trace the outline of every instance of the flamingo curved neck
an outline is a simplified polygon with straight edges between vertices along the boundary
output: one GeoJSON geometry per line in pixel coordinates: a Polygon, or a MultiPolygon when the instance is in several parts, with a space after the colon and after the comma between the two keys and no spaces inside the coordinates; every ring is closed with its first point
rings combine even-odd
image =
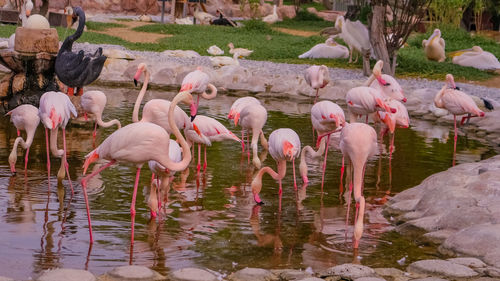
{"type": "Polygon", "coordinates": [[[322,156],[325,150],[326,146],[326,142],[325,138],[321,138],[320,145],[317,151],[316,151],[310,146],[305,146],[302,150],[300,158],[299,171],[303,179],[307,179],[308,169],[306,159],[307,153],[312,158],[316,158],[322,156]]]}
{"type": "Polygon", "coordinates": [[[50,130],[50,150],[53,155],[54,156],[59,158],[63,156],[64,154],[64,150],[60,149],[57,148],[58,129],[58,127],[55,128],[50,130]]]}
{"type": "Polygon", "coordinates": [[[171,129],[176,138],[180,144],[182,149],[182,160],[179,162],[174,162],[170,159],[168,155],[162,155],[163,159],[160,163],[167,169],[174,171],[181,171],[187,168],[191,160],[191,151],[188,144],[183,136],[180,132],[177,126],[174,121],[174,111],[176,106],[185,96],[190,94],[186,92],[181,92],[175,96],[171,103],[169,107],[168,116],[168,122],[171,129]]]}
{"type": "Polygon", "coordinates": [[[208,100],[211,99],[215,98],[217,95],[217,89],[214,85],[209,83],[206,87],[210,89],[210,94],[207,94],[206,91],[201,94],[203,98],[208,100]]]}
{"type": "Polygon", "coordinates": [[[150,74],[147,68],[144,68],[145,79],[144,80],[142,87],[134,105],[132,120],[134,123],[139,121],[139,109],[141,105],[143,98],[147,90],[148,85],[150,77],[150,74]]]}
{"type": "Polygon", "coordinates": [[[117,129],[119,129],[121,128],[121,124],[119,120],[115,119],[105,122],[100,117],[97,120],[97,124],[101,127],[105,128],[110,127],[114,125],[118,126],[117,127],[117,129]]]}
{"type": "Polygon", "coordinates": [[[353,236],[354,236],[355,248],[357,248],[359,241],[362,236],[363,232],[363,222],[364,218],[365,202],[365,197],[361,197],[356,201],[360,203],[359,204],[358,216],[354,227],[354,231],[353,236]]]}
{"type": "Polygon", "coordinates": [[[354,183],[353,190],[354,188],[354,197],[357,202],[360,197],[361,197],[361,191],[363,180],[364,169],[366,162],[366,160],[363,160],[359,161],[351,161],[353,165],[354,171],[353,181],[354,183]]]}

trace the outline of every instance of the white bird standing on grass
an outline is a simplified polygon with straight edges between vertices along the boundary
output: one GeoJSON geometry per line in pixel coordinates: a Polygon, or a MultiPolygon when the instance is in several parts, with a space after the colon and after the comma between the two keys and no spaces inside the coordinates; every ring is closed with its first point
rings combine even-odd
{"type": "MultiPolygon", "coordinates": [[[[358,21],[353,22],[349,20],[345,20],[343,16],[338,16],[335,23],[336,28],[341,31],[340,36],[349,47],[349,63],[353,62],[352,61],[352,53],[355,51],[363,55],[371,51],[372,47],[370,41],[368,28],[358,20],[358,21]]],[[[356,55],[356,59],[354,62],[356,63],[358,59],[358,55],[356,55]]]]}
{"type": "Polygon", "coordinates": [[[275,5],[273,5],[273,13],[262,18],[262,21],[267,23],[269,24],[273,24],[278,21],[279,21],[279,18],[277,12],[277,6],[275,5]]]}

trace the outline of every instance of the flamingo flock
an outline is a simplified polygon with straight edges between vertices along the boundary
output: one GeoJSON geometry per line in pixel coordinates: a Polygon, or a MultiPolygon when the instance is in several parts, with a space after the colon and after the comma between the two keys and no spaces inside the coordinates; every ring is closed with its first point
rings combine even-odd
{"type": "MultiPolygon", "coordinates": [[[[331,80],[327,66],[312,66],[303,73],[306,81],[317,94],[311,109],[311,120],[313,128],[317,133],[316,144],[303,146],[298,133],[289,128],[276,128],[266,140],[264,129],[268,116],[265,106],[257,98],[249,96],[237,99],[230,108],[227,118],[241,127],[241,139],[216,119],[198,114],[199,99],[214,99],[217,95],[217,88],[210,83],[210,78],[200,67],[186,75],[176,96],[170,101],[164,98],[152,99],[143,106],[141,119],[139,112],[151,76],[145,63],[139,64],[134,79],[135,85],[144,76],[143,82],[132,112],[132,123],[122,128],[119,120],[103,122],[102,117],[107,98],[101,91],[86,91],[81,97],[81,104],[85,114],[91,114],[96,122],[93,135],[95,137],[97,125],[104,127],[116,125],[116,130],[85,156],[83,175],[95,161],[107,161],[104,165],[82,178],[81,182],[88,218],[90,244],[94,241],[87,188],[88,181],[105,169],[116,164],[127,164],[137,167],[130,210],[131,218],[131,244],[134,243],[135,204],[141,168],[146,162],[153,174],[148,202],[152,218],[156,217],[162,206],[160,196],[169,192],[169,184],[176,172],[186,170],[194,157],[195,144],[198,145],[197,173],[207,170],[206,148],[216,141],[229,140],[241,143],[242,154],[247,154],[249,162],[252,153],[252,165],[258,169],[251,182],[253,197],[256,204],[263,204],[260,194],[263,187],[262,180],[265,174],[269,174],[278,184],[279,205],[281,210],[282,181],[286,175],[287,162],[292,162],[294,189],[297,190],[295,170],[295,160],[300,158],[299,171],[304,184],[309,183],[307,158],[323,157],[321,191],[323,189],[328,152],[332,135],[338,135],[338,147],[343,157],[340,181],[342,185],[346,162],[350,164],[347,168],[349,175],[347,203],[346,234],[352,193],[355,201],[355,209],[353,237],[353,247],[358,248],[363,232],[365,201],[363,194],[363,184],[367,161],[379,152],[379,142],[376,130],[368,123],[370,116],[374,123],[380,123],[380,137],[388,131],[391,135],[390,153],[392,158],[395,128],[409,128],[410,120],[404,104],[406,100],[402,88],[395,78],[382,73],[382,62],[377,62],[369,79],[361,86],[350,89],[346,94],[345,102],[349,118],[347,122],[343,108],[332,101],[326,100],[317,101],[320,89],[325,87],[331,80]],[[263,167],[258,155],[260,141],[263,150],[267,150],[276,163],[276,170],[269,166],[263,167]],[[190,116],[177,106],[180,102],[190,106],[190,116]],[[201,149],[204,145],[204,161],[201,165],[201,149]],[[358,123],[359,116],[366,116],[362,120],[358,123]],[[170,138],[171,133],[175,136],[175,140],[170,138]]],[[[29,105],[22,105],[7,113],[19,132],[8,160],[12,173],[16,172],[17,149],[20,144],[25,151],[25,171],[27,170],[29,150],[39,121],[45,126],[48,174],[50,187],[50,153],[62,161],[57,177],[60,181],[67,176],[72,192],[73,187],[68,170],[65,129],[72,116],[77,117],[76,109],[66,94],[59,92],[47,92],[41,97],[39,108],[29,105]],[[58,128],[62,129],[63,149],[57,149],[58,128]],[[26,130],[27,138],[23,139],[19,133],[26,130]]],[[[456,115],[468,115],[462,118],[462,124],[471,117],[482,117],[486,115],[476,105],[473,99],[456,87],[452,75],[448,73],[444,86],[436,95],[434,101],[436,107],[444,108],[454,115],[455,142],[454,147],[456,151],[457,129],[456,115]]]]}

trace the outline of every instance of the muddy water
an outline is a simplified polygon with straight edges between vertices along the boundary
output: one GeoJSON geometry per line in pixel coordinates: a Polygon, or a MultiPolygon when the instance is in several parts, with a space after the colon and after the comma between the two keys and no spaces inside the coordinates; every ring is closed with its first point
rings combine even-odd
{"type": "MultiPolygon", "coordinates": [[[[414,121],[411,128],[397,131],[390,179],[386,137],[381,154],[368,163],[364,190],[367,203],[364,234],[359,251],[353,252],[351,245],[353,212],[351,207],[347,241],[345,235],[346,200],[339,194],[339,181],[341,158],[338,150],[330,149],[324,189],[321,193],[320,160],[312,160],[309,176],[310,182],[306,188],[297,175],[299,190],[294,193],[291,164],[284,179],[281,212],[278,207],[278,185],[272,178],[265,176],[261,195],[264,205],[256,206],[253,201],[250,183],[255,170],[249,165],[246,154],[242,154],[240,143],[228,141],[216,143],[208,149],[208,167],[206,172],[197,176],[194,163],[190,168],[189,174],[177,174],[169,196],[166,211],[160,220],[151,219],[146,203],[151,174],[145,165],[142,171],[136,207],[135,242],[132,250],[130,244],[130,205],[136,168],[122,165],[110,167],[89,183],[89,196],[95,243],[89,247],[88,225],[83,196],[78,180],[82,177],[83,156],[93,149],[91,125],[70,124],[67,130],[69,167],[75,190],[73,198],[66,179],[57,186],[55,177],[60,161],[52,157],[51,183],[50,190],[48,184],[43,129],[39,127],[30,154],[27,174],[20,173],[11,178],[7,158],[17,132],[5,117],[0,122],[0,217],[0,275],[21,279],[37,276],[42,270],[57,267],[85,268],[96,274],[104,273],[114,267],[128,264],[145,265],[164,274],[176,269],[191,266],[204,267],[223,273],[227,273],[246,267],[311,269],[316,270],[347,262],[355,262],[370,266],[404,266],[417,259],[436,256],[438,251],[430,245],[422,244],[397,235],[381,213],[381,206],[390,196],[418,184],[429,175],[449,168],[452,162],[453,136],[452,128],[439,126],[423,121],[414,121]]],[[[262,98],[264,104],[269,111],[268,123],[264,129],[267,137],[274,128],[289,127],[297,131],[304,146],[313,142],[308,112],[311,105],[307,102],[262,98]]],[[[101,88],[108,94],[108,104],[104,119],[119,118],[123,125],[130,123],[133,104],[138,90],[101,88]]],[[[496,154],[492,148],[467,136],[458,136],[457,162],[462,163],[482,160],[496,154]]],[[[224,119],[235,96],[221,96],[212,101],[202,101],[199,113],[215,117],[239,136],[240,132],[224,119]]],[[[96,142],[99,143],[115,129],[98,129],[96,142]]],[[[172,98],[174,93],[149,92],[144,100],[162,96],[172,98]]],[[[263,164],[276,168],[273,159],[268,155],[263,164]]],[[[17,165],[17,170],[22,170],[23,158],[20,153],[17,165]]]]}

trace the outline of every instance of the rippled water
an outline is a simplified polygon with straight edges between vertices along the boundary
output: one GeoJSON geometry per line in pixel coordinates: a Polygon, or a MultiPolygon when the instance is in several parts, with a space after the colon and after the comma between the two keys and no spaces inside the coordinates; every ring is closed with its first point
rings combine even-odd
{"type": "MultiPolygon", "coordinates": [[[[76,190],[72,198],[67,180],[57,186],[55,177],[60,161],[52,157],[51,185],[49,190],[47,178],[44,134],[40,126],[30,153],[27,177],[21,172],[15,177],[10,176],[7,157],[16,135],[15,128],[3,117],[0,122],[0,159],[0,275],[23,279],[34,277],[45,269],[57,267],[85,268],[96,274],[104,273],[114,267],[129,264],[144,265],[163,273],[188,266],[205,267],[225,274],[245,267],[313,269],[318,270],[347,262],[355,262],[370,266],[397,266],[396,260],[406,264],[416,259],[438,255],[434,247],[416,242],[395,233],[381,214],[381,206],[390,196],[418,184],[429,175],[449,168],[452,162],[453,136],[452,127],[437,126],[427,122],[413,120],[411,129],[397,131],[392,166],[392,181],[389,177],[389,160],[386,152],[371,160],[367,166],[364,191],[367,202],[364,233],[359,251],[353,252],[351,245],[351,232],[345,240],[345,218],[347,209],[345,199],[339,195],[339,182],[341,155],[336,149],[329,152],[324,192],[321,192],[320,160],[313,161],[309,174],[310,184],[306,187],[302,186],[298,176],[299,190],[295,194],[290,164],[283,184],[282,210],[278,208],[278,184],[271,178],[265,175],[261,197],[266,205],[256,206],[253,201],[250,185],[254,169],[247,164],[246,154],[242,155],[239,143],[229,141],[214,144],[208,151],[208,170],[197,177],[195,165],[191,165],[185,188],[180,184],[181,178],[178,173],[169,195],[167,213],[159,220],[150,219],[145,197],[149,192],[150,173],[146,165],[142,171],[136,207],[135,244],[130,249],[130,205],[136,168],[119,165],[108,169],[89,183],[89,196],[95,243],[90,248],[85,205],[78,179],[82,176],[83,156],[93,149],[91,125],[70,124],[67,130],[69,170],[76,190]]],[[[274,128],[289,127],[297,131],[304,146],[313,143],[309,115],[310,103],[272,98],[261,98],[270,112],[265,130],[267,137],[274,128]]],[[[100,88],[109,95],[104,119],[119,118],[123,124],[129,123],[137,89],[114,89],[100,88]]],[[[459,136],[457,150],[457,163],[477,161],[497,154],[491,147],[465,136],[459,136]]],[[[220,95],[214,101],[201,101],[199,113],[215,117],[239,136],[240,131],[229,125],[225,118],[231,104],[237,97],[220,95]]],[[[174,93],[149,92],[145,100],[164,96],[171,98],[174,93]]],[[[114,128],[98,130],[97,143],[101,142],[114,128]]],[[[17,169],[22,171],[24,152],[19,154],[17,169]]],[[[273,160],[269,155],[263,164],[276,168],[273,160]]],[[[349,232],[352,231],[353,215],[351,210],[349,232]]]]}

